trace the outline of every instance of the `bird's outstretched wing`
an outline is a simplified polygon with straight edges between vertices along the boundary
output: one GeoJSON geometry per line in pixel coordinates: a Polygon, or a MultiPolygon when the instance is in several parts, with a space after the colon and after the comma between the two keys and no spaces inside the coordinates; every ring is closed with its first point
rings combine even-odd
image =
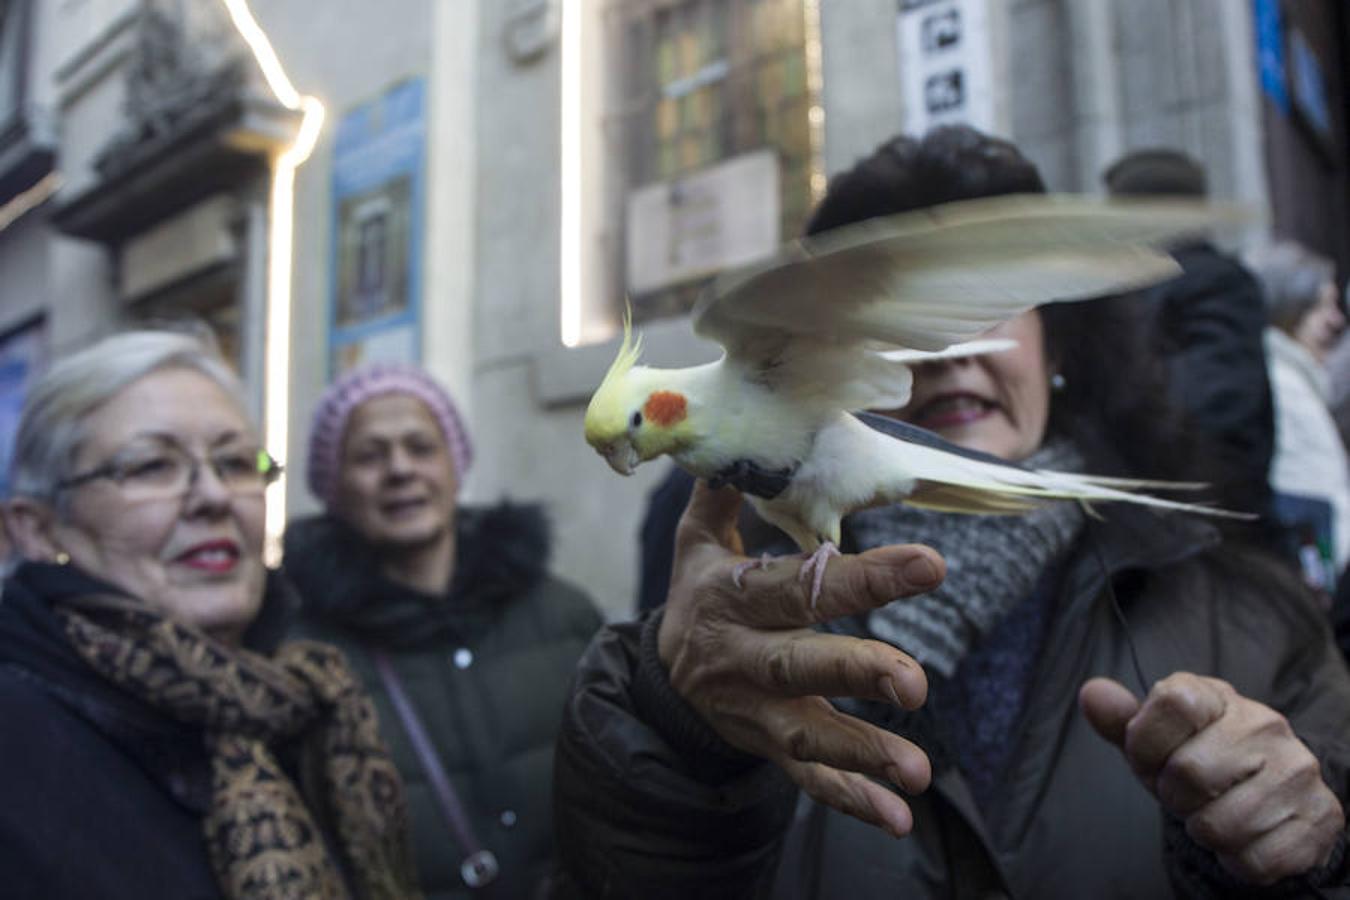
{"type": "MultiPolygon", "coordinates": [[[[959,202],[860,223],[791,243],[770,261],[729,274],[715,281],[695,309],[695,332],[722,344],[731,358],[775,377],[785,388],[810,386],[819,393],[824,379],[848,386],[851,362],[862,381],[884,385],[882,393],[893,402],[899,383],[886,379],[880,355],[868,351],[867,342],[939,352],[1041,303],[1096,297],[1141,288],[1177,275],[1180,267],[1161,247],[1242,217],[1235,209],[1184,201],[1107,200],[1076,196],[1016,195],[959,202]]],[[[843,408],[860,408],[841,398],[843,408]]]]}

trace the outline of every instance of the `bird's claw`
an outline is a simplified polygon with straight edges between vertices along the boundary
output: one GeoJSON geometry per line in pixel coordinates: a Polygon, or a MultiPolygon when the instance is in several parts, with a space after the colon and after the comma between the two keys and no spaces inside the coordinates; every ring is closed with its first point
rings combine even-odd
{"type": "Polygon", "coordinates": [[[798,574],[798,582],[805,582],[808,577],[812,579],[811,600],[811,608],[814,612],[820,594],[827,563],[830,558],[842,555],[836,545],[830,541],[826,541],[819,546],[802,564],[798,574]]]}

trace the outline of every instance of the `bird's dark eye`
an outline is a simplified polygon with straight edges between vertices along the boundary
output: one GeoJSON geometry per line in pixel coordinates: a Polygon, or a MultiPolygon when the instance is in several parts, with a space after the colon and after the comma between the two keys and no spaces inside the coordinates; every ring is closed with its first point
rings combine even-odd
{"type": "Polygon", "coordinates": [[[632,416],[630,423],[630,427],[635,429],[641,426],[642,422],[642,413],[639,411],[635,411],[632,416]]]}

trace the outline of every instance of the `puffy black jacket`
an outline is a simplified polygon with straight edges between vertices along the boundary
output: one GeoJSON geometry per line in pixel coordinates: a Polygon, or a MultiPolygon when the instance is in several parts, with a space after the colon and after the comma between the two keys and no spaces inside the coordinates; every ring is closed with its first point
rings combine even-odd
{"type": "MultiPolygon", "coordinates": [[[[177,723],[100,676],[67,644],[60,621],[49,604],[54,596],[114,591],[70,566],[27,563],[6,581],[0,604],[0,822],[0,896],[49,900],[144,900],[150,898],[217,900],[222,896],[209,859],[201,821],[211,805],[211,772],[202,730],[177,723]]],[[[267,653],[279,643],[289,600],[283,584],[273,579],[261,614],[244,638],[245,647],[267,653]]],[[[283,764],[294,770],[295,751],[276,748],[283,764]]]]}
{"type": "MultiPolygon", "coordinates": [[[[1063,568],[1054,615],[1032,678],[1013,752],[992,804],[978,809],[962,774],[935,740],[924,710],[909,714],[866,703],[862,714],[918,741],[934,758],[934,785],[911,802],[917,824],[904,841],[805,799],[779,770],[723,744],[672,690],[655,652],[656,619],[604,629],[583,658],[560,736],[556,780],[559,847],[575,895],[590,898],[897,898],[1144,898],[1245,896],[1245,892],[1136,781],[1117,748],[1100,739],[1078,711],[1076,691],[1090,677],[1104,674],[1138,690],[1130,643],[1148,680],[1184,670],[1226,679],[1241,693],[1282,711],[1321,760],[1327,781],[1343,800],[1350,795],[1350,678],[1319,612],[1303,593],[1288,588],[1284,571],[1214,550],[1215,534],[1206,524],[1132,508],[1112,508],[1106,522],[1094,522],[1063,568]],[[1112,609],[1092,542],[1096,542],[1122,607],[1125,627],[1112,609]]],[[[1334,897],[1345,880],[1343,840],[1322,893],[1334,897]]]]}
{"type": "Polygon", "coordinates": [[[548,533],[538,508],[504,505],[488,509],[461,508],[457,515],[457,572],[446,596],[429,596],[395,584],[380,575],[372,550],[335,519],[320,517],[292,523],[286,533],[285,569],[304,599],[298,634],[337,644],[375,699],[383,733],[407,787],[414,851],[422,888],[429,899],[466,897],[527,898],[546,888],[552,867],[551,788],[553,747],[569,682],[578,659],[602,620],[583,593],[547,575],[548,533]],[[459,875],[464,852],[456,842],[405,731],[374,668],[371,649],[383,648],[424,724],[478,839],[497,856],[502,872],[493,884],[470,893],[459,875]]]}

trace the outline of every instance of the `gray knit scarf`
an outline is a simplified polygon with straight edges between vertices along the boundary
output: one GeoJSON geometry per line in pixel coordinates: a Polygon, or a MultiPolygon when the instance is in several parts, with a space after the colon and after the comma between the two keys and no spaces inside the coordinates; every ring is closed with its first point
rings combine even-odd
{"type": "MultiPolygon", "coordinates": [[[[897,504],[854,513],[849,520],[850,533],[859,550],[895,543],[922,543],[936,548],[947,561],[947,577],[939,587],[919,597],[898,600],[871,612],[867,623],[874,637],[900,647],[926,667],[945,677],[951,677],[969,650],[994,629],[1014,606],[1031,594],[1046,567],[1060,558],[1084,526],[1084,512],[1076,502],[1054,502],[1023,515],[971,515],[933,512],[897,504]]],[[[1058,438],[1047,443],[1023,463],[1029,468],[1081,472],[1084,460],[1070,442],[1058,438]]]]}

